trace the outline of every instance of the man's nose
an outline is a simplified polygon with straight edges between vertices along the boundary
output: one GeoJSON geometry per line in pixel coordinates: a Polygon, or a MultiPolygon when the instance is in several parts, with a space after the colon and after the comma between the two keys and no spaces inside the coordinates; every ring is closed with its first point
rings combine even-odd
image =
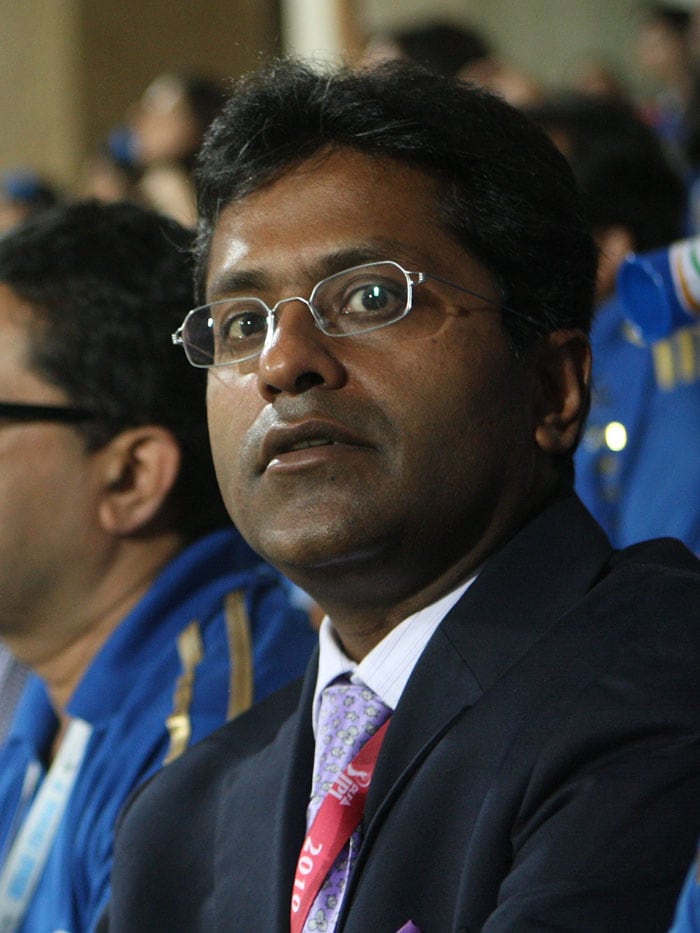
{"type": "Polygon", "coordinates": [[[315,323],[308,300],[300,297],[291,297],[281,301],[272,309],[265,342],[258,363],[258,381],[261,394],[269,399],[283,392],[298,394],[315,386],[338,388],[344,384],[346,376],[344,367],[337,356],[337,340],[322,333],[315,323]]]}

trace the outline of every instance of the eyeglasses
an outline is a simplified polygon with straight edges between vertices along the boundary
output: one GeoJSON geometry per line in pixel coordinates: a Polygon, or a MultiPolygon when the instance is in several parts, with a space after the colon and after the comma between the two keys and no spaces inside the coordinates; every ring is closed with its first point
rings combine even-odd
{"type": "Polygon", "coordinates": [[[244,362],[260,354],[269,333],[274,331],[279,308],[286,303],[300,301],[308,307],[319,330],[327,336],[343,337],[366,333],[401,321],[413,308],[413,288],[431,279],[524,319],[541,330],[542,323],[462,286],[429,273],[408,271],[392,260],[362,264],[325,278],[315,285],[308,299],[296,296],[282,299],[271,308],[259,298],[245,297],[218,300],[191,310],[180,327],[172,336],[173,344],[182,346],[190,363],[195,367],[208,368],[244,362]]]}
{"type": "Polygon", "coordinates": [[[75,407],[17,402],[0,402],[0,420],[4,419],[23,422],[44,421],[73,424],[96,419],[96,415],[88,410],[75,407]]]}

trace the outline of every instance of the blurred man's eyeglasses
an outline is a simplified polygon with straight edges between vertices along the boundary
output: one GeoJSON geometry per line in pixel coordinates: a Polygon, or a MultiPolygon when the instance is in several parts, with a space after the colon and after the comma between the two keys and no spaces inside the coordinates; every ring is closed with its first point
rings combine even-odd
{"type": "Polygon", "coordinates": [[[469,289],[430,273],[409,271],[392,260],[358,265],[323,279],[314,286],[308,299],[297,297],[284,298],[271,307],[257,297],[239,297],[219,300],[196,308],[189,312],[182,325],[172,336],[172,343],[183,346],[190,364],[204,368],[230,365],[252,359],[261,353],[268,335],[274,331],[279,310],[284,303],[301,301],[308,307],[319,330],[328,336],[343,337],[369,332],[397,322],[406,316],[413,307],[413,289],[430,279],[470,295],[492,306],[525,319],[541,331],[542,323],[469,289]]]}
{"type": "Polygon", "coordinates": [[[17,402],[0,402],[0,421],[5,420],[24,422],[46,421],[73,424],[95,419],[96,415],[88,410],[76,407],[29,403],[17,402]]]}

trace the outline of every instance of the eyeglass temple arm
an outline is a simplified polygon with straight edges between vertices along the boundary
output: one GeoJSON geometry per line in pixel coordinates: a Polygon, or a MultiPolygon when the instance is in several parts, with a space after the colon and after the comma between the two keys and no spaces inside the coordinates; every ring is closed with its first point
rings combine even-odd
{"type": "Polygon", "coordinates": [[[88,420],[93,420],[98,417],[95,413],[83,408],[56,405],[15,402],[17,403],[0,402],[0,417],[5,417],[17,420],[47,420],[68,423],[76,423],[88,420]]]}
{"type": "Polygon", "coordinates": [[[523,312],[514,309],[503,303],[490,298],[458,284],[445,279],[432,273],[416,272],[408,272],[408,276],[416,276],[415,281],[411,280],[413,285],[421,284],[430,279],[434,280],[498,307],[502,310],[530,323],[540,332],[545,333],[547,328],[543,321],[539,321],[523,312]]]}

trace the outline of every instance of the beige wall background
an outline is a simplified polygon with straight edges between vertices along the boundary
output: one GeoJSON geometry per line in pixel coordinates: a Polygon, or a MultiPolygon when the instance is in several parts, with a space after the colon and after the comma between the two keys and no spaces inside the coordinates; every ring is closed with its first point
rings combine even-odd
{"type": "Polygon", "coordinates": [[[79,56],[75,53],[79,45],[80,29],[77,0],[0,0],[0,168],[29,164],[59,177],[73,168],[77,142],[83,138],[81,111],[83,103],[81,88],[79,56]]]}
{"type": "MultiPolygon", "coordinates": [[[[564,80],[581,57],[592,55],[616,63],[635,87],[642,86],[633,71],[633,34],[639,0],[334,0],[283,0],[283,34],[287,44],[311,56],[336,58],[342,51],[334,39],[338,34],[329,23],[329,17],[339,23],[348,12],[371,31],[380,32],[435,18],[446,18],[478,27],[490,39],[497,50],[534,74],[548,85],[564,80]]],[[[700,0],[673,0],[679,5],[692,5],[700,0]]]]}
{"type": "Polygon", "coordinates": [[[566,78],[579,56],[593,54],[615,60],[625,72],[631,64],[635,0],[278,0],[0,0],[0,171],[29,164],[61,184],[70,185],[76,180],[81,162],[100,138],[122,118],[126,109],[157,73],[175,67],[198,69],[221,75],[237,75],[281,49],[330,58],[340,55],[342,16],[352,10],[370,29],[380,30],[441,14],[482,27],[499,50],[553,86],[566,78]]]}
{"type": "Polygon", "coordinates": [[[127,108],[159,72],[174,68],[201,70],[214,75],[234,75],[255,67],[259,61],[279,49],[278,3],[261,0],[207,0],[203,2],[176,0],[0,0],[0,170],[30,165],[65,187],[75,183],[84,156],[122,118],[127,108]]]}
{"type": "Polygon", "coordinates": [[[430,4],[422,0],[402,0],[398,4],[389,0],[366,0],[357,4],[364,18],[378,29],[422,20],[439,12],[459,22],[473,23],[482,29],[498,49],[548,83],[556,83],[569,73],[577,58],[591,54],[618,62],[626,72],[632,68],[632,43],[636,10],[640,0],[443,0],[438,4],[430,4]]]}

